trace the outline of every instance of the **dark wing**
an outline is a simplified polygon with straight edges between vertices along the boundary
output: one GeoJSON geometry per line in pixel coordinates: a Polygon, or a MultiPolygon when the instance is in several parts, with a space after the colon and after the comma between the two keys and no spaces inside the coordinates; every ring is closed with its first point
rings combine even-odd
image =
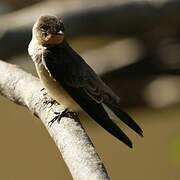
{"type": "Polygon", "coordinates": [[[71,86],[79,88],[80,87],[93,99],[98,103],[103,103],[109,107],[116,115],[117,116],[127,125],[140,135],[143,136],[143,132],[141,128],[139,126],[128,114],[121,110],[120,102],[120,98],[116,95],[114,93],[96,74],[82,58],[74,51],[71,47],[67,46],[66,51],[68,51],[67,58],[64,59],[71,59],[72,61],[70,64],[76,63],[75,64],[70,66],[68,73],[72,75],[67,75],[66,82],[71,86]]]}
{"type": "Polygon", "coordinates": [[[66,89],[73,98],[89,116],[93,119],[106,130],[111,134],[117,138],[131,148],[132,148],[132,143],[130,140],[122,130],[111,120],[106,112],[103,107],[102,104],[98,103],[95,101],[85,93],[83,89],[81,88],[69,87],[71,86],[64,85],[63,87],[66,89]]]}
{"type": "Polygon", "coordinates": [[[137,133],[142,134],[142,130],[140,128],[127,114],[120,110],[119,105],[119,99],[105,83],[100,79],[98,77],[95,73],[84,61],[81,57],[68,46],[60,48],[52,48],[43,53],[43,57],[44,63],[48,70],[52,74],[53,78],[60,82],[63,86],[81,107],[95,120],[103,127],[112,134],[119,139],[131,147],[131,143],[129,139],[108,116],[101,103],[105,103],[120,119],[137,132],[137,133]]]}

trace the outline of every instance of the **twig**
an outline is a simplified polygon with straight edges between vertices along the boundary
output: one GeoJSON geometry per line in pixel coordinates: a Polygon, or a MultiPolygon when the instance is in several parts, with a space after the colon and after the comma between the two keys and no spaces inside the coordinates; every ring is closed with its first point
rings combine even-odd
{"type": "Polygon", "coordinates": [[[109,180],[107,173],[103,164],[96,152],[94,147],[78,119],[79,118],[62,118],[60,123],[55,122],[51,127],[47,123],[54,118],[55,114],[54,112],[62,112],[64,109],[62,105],[56,104],[51,105],[43,102],[51,99],[47,96],[44,96],[41,90],[43,88],[39,80],[33,76],[25,72],[16,66],[0,61],[0,93],[16,103],[17,103],[26,107],[41,120],[51,136],[55,142],[65,161],[74,179],[79,180],[109,180]]]}

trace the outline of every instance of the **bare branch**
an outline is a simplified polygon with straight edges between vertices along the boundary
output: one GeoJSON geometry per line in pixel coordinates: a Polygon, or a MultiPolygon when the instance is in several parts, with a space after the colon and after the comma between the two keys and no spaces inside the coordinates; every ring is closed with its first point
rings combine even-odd
{"type": "Polygon", "coordinates": [[[44,96],[41,90],[43,88],[39,80],[33,76],[25,72],[16,66],[0,61],[0,93],[16,103],[17,103],[26,107],[34,114],[41,119],[42,122],[55,142],[65,161],[74,179],[79,180],[93,180],[109,180],[107,173],[103,164],[96,152],[94,147],[78,119],[68,118],[62,118],[60,123],[55,122],[51,127],[48,124],[49,121],[53,119],[55,115],[54,112],[61,112],[64,110],[62,105],[54,104],[50,107],[45,101],[50,100],[49,96],[44,96]]]}

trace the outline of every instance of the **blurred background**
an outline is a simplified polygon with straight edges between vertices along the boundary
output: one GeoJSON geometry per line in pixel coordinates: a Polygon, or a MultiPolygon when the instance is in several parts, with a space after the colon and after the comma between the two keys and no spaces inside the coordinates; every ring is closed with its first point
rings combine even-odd
{"type": "MultiPolygon", "coordinates": [[[[131,150],[107,133],[95,123],[89,119],[81,117],[81,121],[87,131],[107,169],[112,180],[128,179],[147,180],[157,179],[172,180],[180,180],[180,0],[128,0],[53,0],[49,1],[37,0],[0,0],[0,59],[20,66],[30,73],[36,75],[35,69],[33,64],[27,53],[28,44],[31,38],[31,29],[36,18],[43,14],[53,14],[60,17],[64,20],[66,31],[66,38],[73,48],[80,53],[87,62],[121,98],[122,102],[122,107],[140,124],[144,131],[144,138],[139,137],[120,122],[118,123],[134,142],[134,149],[131,150]]],[[[39,120],[34,117],[27,109],[17,105],[0,96],[0,111],[1,115],[0,136],[0,179],[9,180],[30,180],[34,179],[53,180],[70,180],[72,178],[54,143],[39,120]]]]}

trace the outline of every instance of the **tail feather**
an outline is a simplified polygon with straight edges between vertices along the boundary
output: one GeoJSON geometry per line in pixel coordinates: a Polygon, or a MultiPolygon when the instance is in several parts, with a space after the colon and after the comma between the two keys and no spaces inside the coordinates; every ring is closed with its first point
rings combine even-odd
{"type": "Polygon", "coordinates": [[[131,128],[137,133],[141,136],[143,136],[143,131],[140,127],[127,113],[123,111],[119,108],[119,105],[111,104],[108,103],[107,106],[113,111],[115,115],[121,119],[125,124],[131,128]]]}
{"type": "Polygon", "coordinates": [[[121,141],[131,148],[132,148],[132,143],[131,141],[121,129],[112,121],[103,107],[102,104],[98,103],[91,98],[91,97],[87,95],[83,89],[81,90],[82,89],[73,88],[68,86],[64,86],[68,92],[70,92],[71,95],[84,111],[101,126],[107,131],[121,141]]]}
{"type": "Polygon", "coordinates": [[[121,141],[125,143],[128,147],[132,148],[133,146],[131,141],[121,129],[111,120],[105,110],[101,104],[94,103],[90,108],[90,110],[89,111],[89,107],[85,106],[83,108],[95,121],[107,131],[121,141]]]}
{"type": "Polygon", "coordinates": [[[102,120],[96,119],[96,122],[100,125],[107,131],[121,141],[125,143],[128,147],[132,148],[133,146],[131,141],[121,129],[109,118],[110,119],[105,119],[105,118],[102,120]]]}

